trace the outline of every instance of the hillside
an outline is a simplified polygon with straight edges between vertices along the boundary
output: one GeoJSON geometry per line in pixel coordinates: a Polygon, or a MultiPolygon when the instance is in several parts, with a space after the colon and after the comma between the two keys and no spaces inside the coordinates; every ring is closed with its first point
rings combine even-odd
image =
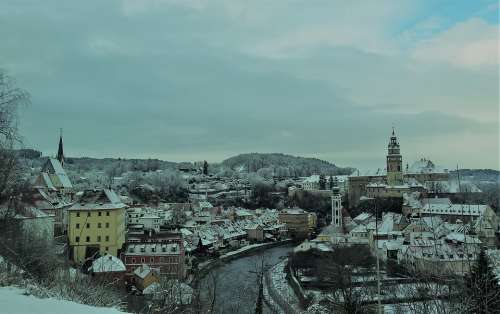
{"type": "MultiPolygon", "coordinates": [[[[459,172],[461,179],[469,180],[475,182],[500,182],[500,171],[491,169],[460,169],[459,172]]],[[[454,170],[449,172],[452,176],[457,177],[457,172],[458,171],[454,170]]]]}
{"type": "Polygon", "coordinates": [[[354,168],[342,168],[326,161],[315,158],[309,158],[293,156],[279,153],[272,153],[268,154],[258,153],[251,153],[249,154],[241,154],[227,159],[222,162],[222,165],[233,170],[243,172],[256,172],[262,169],[272,169],[275,175],[298,176],[307,176],[315,174],[336,175],[351,174],[354,170],[354,168]]]}

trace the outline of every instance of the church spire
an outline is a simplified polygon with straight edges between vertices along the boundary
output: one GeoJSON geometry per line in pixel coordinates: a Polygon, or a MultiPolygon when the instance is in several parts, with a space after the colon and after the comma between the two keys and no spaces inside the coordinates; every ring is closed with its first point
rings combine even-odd
{"type": "Polygon", "coordinates": [[[60,130],[60,136],[59,145],[58,149],[57,158],[63,167],[64,163],[64,156],[63,145],[62,128],[60,130]]]}

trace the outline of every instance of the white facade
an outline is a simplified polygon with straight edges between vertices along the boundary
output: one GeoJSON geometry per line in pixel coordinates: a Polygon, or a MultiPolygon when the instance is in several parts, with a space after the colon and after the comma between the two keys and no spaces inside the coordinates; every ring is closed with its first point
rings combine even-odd
{"type": "Polygon", "coordinates": [[[338,187],[334,187],[332,196],[331,201],[332,199],[332,224],[333,226],[341,228],[342,226],[342,213],[341,196],[338,187]]]}

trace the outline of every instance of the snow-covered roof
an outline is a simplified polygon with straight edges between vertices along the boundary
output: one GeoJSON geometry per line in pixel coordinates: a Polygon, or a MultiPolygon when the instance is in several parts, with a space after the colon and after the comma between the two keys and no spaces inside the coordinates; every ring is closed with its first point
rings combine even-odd
{"type": "Polygon", "coordinates": [[[122,272],[126,271],[126,268],[122,261],[116,257],[115,257],[111,255],[107,254],[103,256],[94,261],[91,267],[91,270],[95,273],[120,272],[122,272]]]}
{"type": "Polygon", "coordinates": [[[489,207],[488,205],[474,205],[452,204],[434,204],[434,205],[422,207],[418,210],[423,214],[446,215],[455,215],[460,216],[458,215],[471,216],[479,216],[484,214],[489,207]]]}
{"type": "Polygon", "coordinates": [[[69,210],[100,210],[119,209],[127,207],[113,190],[105,189],[100,190],[85,190],[79,201],[72,206],[69,210]]]}
{"type": "Polygon", "coordinates": [[[144,264],[140,265],[142,266],[137,267],[134,271],[134,275],[138,276],[139,278],[144,279],[153,271],[148,265],[144,264]]]}
{"type": "Polygon", "coordinates": [[[360,214],[354,218],[352,219],[357,222],[361,222],[366,220],[372,217],[373,215],[370,213],[364,212],[360,214]]]}

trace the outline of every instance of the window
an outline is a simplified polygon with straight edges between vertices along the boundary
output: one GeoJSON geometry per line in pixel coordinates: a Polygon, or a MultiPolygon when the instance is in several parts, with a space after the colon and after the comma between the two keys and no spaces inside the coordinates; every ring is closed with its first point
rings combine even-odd
{"type": "Polygon", "coordinates": [[[105,241],[109,241],[109,236],[105,236],[105,241]]]}
{"type": "Polygon", "coordinates": [[[79,243],[80,242],[80,238],[78,235],[75,240],[75,242],[79,243]]]}
{"type": "Polygon", "coordinates": [[[102,212],[100,210],[98,213],[98,216],[102,216],[102,212]]]}
{"type": "Polygon", "coordinates": [[[134,265],[135,263],[135,258],[132,258],[131,261],[134,265]]]}
{"type": "Polygon", "coordinates": [[[152,256],[150,259],[150,263],[154,263],[154,259],[152,256]]]}
{"type": "Polygon", "coordinates": [[[101,242],[101,236],[97,236],[97,242],[101,242]]]}
{"type": "Polygon", "coordinates": [[[109,223],[106,223],[105,227],[106,225],[106,228],[109,228],[109,223]]]}
{"type": "Polygon", "coordinates": [[[78,222],[76,225],[76,229],[79,229],[80,228],[80,224],[78,222]]]}
{"type": "Polygon", "coordinates": [[[109,249],[109,247],[105,247],[105,251],[108,251],[109,249]]]}
{"type": "Polygon", "coordinates": [[[76,217],[80,217],[80,212],[77,212],[76,215],[76,217]]]}
{"type": "Polygon", "coordinates": [[[86,238],[86,242],[90,242],[90,238],[88,235],[86,238]]]}
{"type": "Polygon", "coordinates": [[[144,263],[145,262],[145,258],[141,258],[141,263],[144,263]]]}
{"type": "Polygon", "coordinates": [[[109,210],[107,213],[106,211],[106,216],[110,216],[109,210]]]}
{"type": "Polygon", "coordinates": [[[90,228],[90,223],[87,223],[86,226],[86,228],[90,228]]]}
{"type": "Polygon", "coordinates": [[[101,228],[102,226],[102,224],[100,223],[98,223],[98,228],[101,228]]]}
{"type": "Polygon", "coordinates": [[[89,217],[91,217],[91,212],[88,212],[87,215],[89,217]]]}

